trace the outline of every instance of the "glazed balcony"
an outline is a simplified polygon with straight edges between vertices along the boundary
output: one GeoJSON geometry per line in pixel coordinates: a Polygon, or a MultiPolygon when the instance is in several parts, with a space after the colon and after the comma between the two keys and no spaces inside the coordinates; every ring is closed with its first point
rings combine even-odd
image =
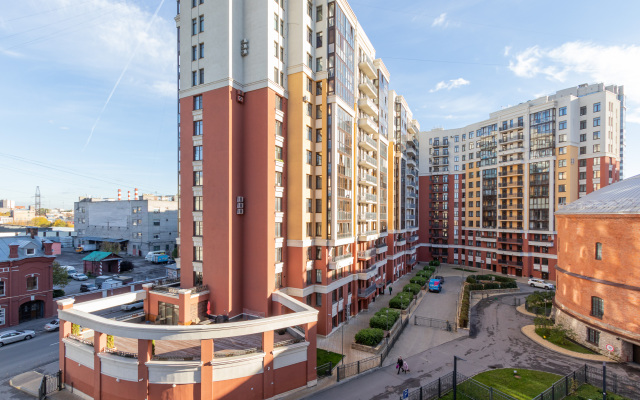
{"type": "Polygon", "coordinates": [[[362,222],[376,221],[377,218],[377,214],[373,212],[361,212],[363,213],[359,213],[358,218],[359,221],[362,222]]]}

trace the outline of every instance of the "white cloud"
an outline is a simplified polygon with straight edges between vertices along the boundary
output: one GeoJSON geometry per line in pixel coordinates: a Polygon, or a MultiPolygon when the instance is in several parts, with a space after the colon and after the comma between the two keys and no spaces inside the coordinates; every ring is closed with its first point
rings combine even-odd
{"type": "Polygon", "coordinates": [[[622,45],[606,46],[588,42],[575,41],[565,43],[558,47],[544,49],[538,46],[528,48],[515,54],[509,64],[509,68],[516,76],[530,78],[541,76],[551,81],[574,84],[586,82],[603,82],[607,84],[624,85],[628,101],[636,106],[628,107],[627,121],[640,123],[640,112],[635,110],[640,110],[640,74],[636,71],[640,62],[640,45],[622,45]]]}
{"type": "Polygon", "coordinates": [[[440,26],[444,28],[446,28],[449,24],[449,23],[446,18],[447,14],[445,13],[443,13],[433,20],[432,27],[436,27],[440,26]]]}
{"type": "Polygon", "coordinates": [[[511,46],[506,46],[504,50],[504,55],[505,57],[508,56],[511,50],[511,46]]]}
{"type": "Polygon", "coordinates": [[[436,84],[435,88],[431,89],[430,91],[431,93],[446,89],[447,90],[449,90],[470,84],[470,81],[466,80],[463,78],[459,78],[457,79],[449,80],[448,82],[442,81],[436,84]]]}

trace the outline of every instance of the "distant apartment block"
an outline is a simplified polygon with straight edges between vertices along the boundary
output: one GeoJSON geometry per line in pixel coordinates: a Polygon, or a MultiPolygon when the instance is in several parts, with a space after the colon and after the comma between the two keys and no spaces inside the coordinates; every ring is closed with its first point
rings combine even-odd
{"type": "Polygon", "coordinates": [[[14,209],[15,207],[15,202],[14,200],[0,199],[0,209],[14,209]]]}
{"type": "Polygon", "coordinates": [[[76,237],[76,246],[84,244],[99,244],[103,242],[117,242],[121,244],[121,250],[130,255],[145,255],[150,251],[163,250],[169,252],[173,251],[178,233],[178,203],[172,196],[157,199],[123,200],[100,199],[84,198],[74,204],[74,214],[76,237]]]}
{"type": "Polygon", "coordinates": [[[596,84],[578,86],[492,113],[489,119],[458,129],[420,132],[421,240],[420,257],[425,260],[438,259],[444,262],[478,267],[515,276],[535,276],[554,280],[557,257],[557,232],[554,212],[585,195],[618,181],[620,177],[621,132],[624,125],[620,96],[623,87],[596,84]]]}

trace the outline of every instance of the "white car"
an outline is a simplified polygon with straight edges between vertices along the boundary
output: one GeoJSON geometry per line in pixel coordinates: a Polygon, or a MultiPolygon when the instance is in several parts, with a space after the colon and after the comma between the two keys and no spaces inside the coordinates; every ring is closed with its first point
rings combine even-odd
{"type": "Polygon", "coordinates": [[[45,330],[51,332],[59,329],[59,319],[54,319],[54,320],[46,324],[44,327],[45,330]]]}
{"type": "Polygon", "coordinates": [[[12,330],[10,331],[5,331],[0,333],[0,347],[15,342],[24,340],[28,340],[32,338],[36,335],[35,331],[31,330],[12,330]]]}
{"type": "Polygon", "coordinates": [[[85,274],[81,273],[76,273],[72,275],[71,276],[72,279],[80,281],[84,281],[88,280],[88,278],[85,274]]]}
{"type": "Polygon", "coordinates": [[[555,285],[551,283],[547,282],[542,279],[536,278],[530,278],[528,282],[528,283],[531,287],[535,287],[542,288],[548,290],[555,290],[555,285]]]}
{"type": "Polygon", "coordinates": [[[142,309],[144,306],[144,301],[138,301],[140,302],[136,302],[122,305],[121,308],[121,310],[125,311],[129,311],[138,309],[142,309]]]}

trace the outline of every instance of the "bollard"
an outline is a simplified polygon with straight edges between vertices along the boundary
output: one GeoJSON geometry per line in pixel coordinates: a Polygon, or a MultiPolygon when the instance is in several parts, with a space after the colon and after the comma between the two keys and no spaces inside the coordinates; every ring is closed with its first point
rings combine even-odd
{"type": "Polygon", "coordinates": [[[438,378],[438,400],[441,396],[441,378],[438,378]]]}

